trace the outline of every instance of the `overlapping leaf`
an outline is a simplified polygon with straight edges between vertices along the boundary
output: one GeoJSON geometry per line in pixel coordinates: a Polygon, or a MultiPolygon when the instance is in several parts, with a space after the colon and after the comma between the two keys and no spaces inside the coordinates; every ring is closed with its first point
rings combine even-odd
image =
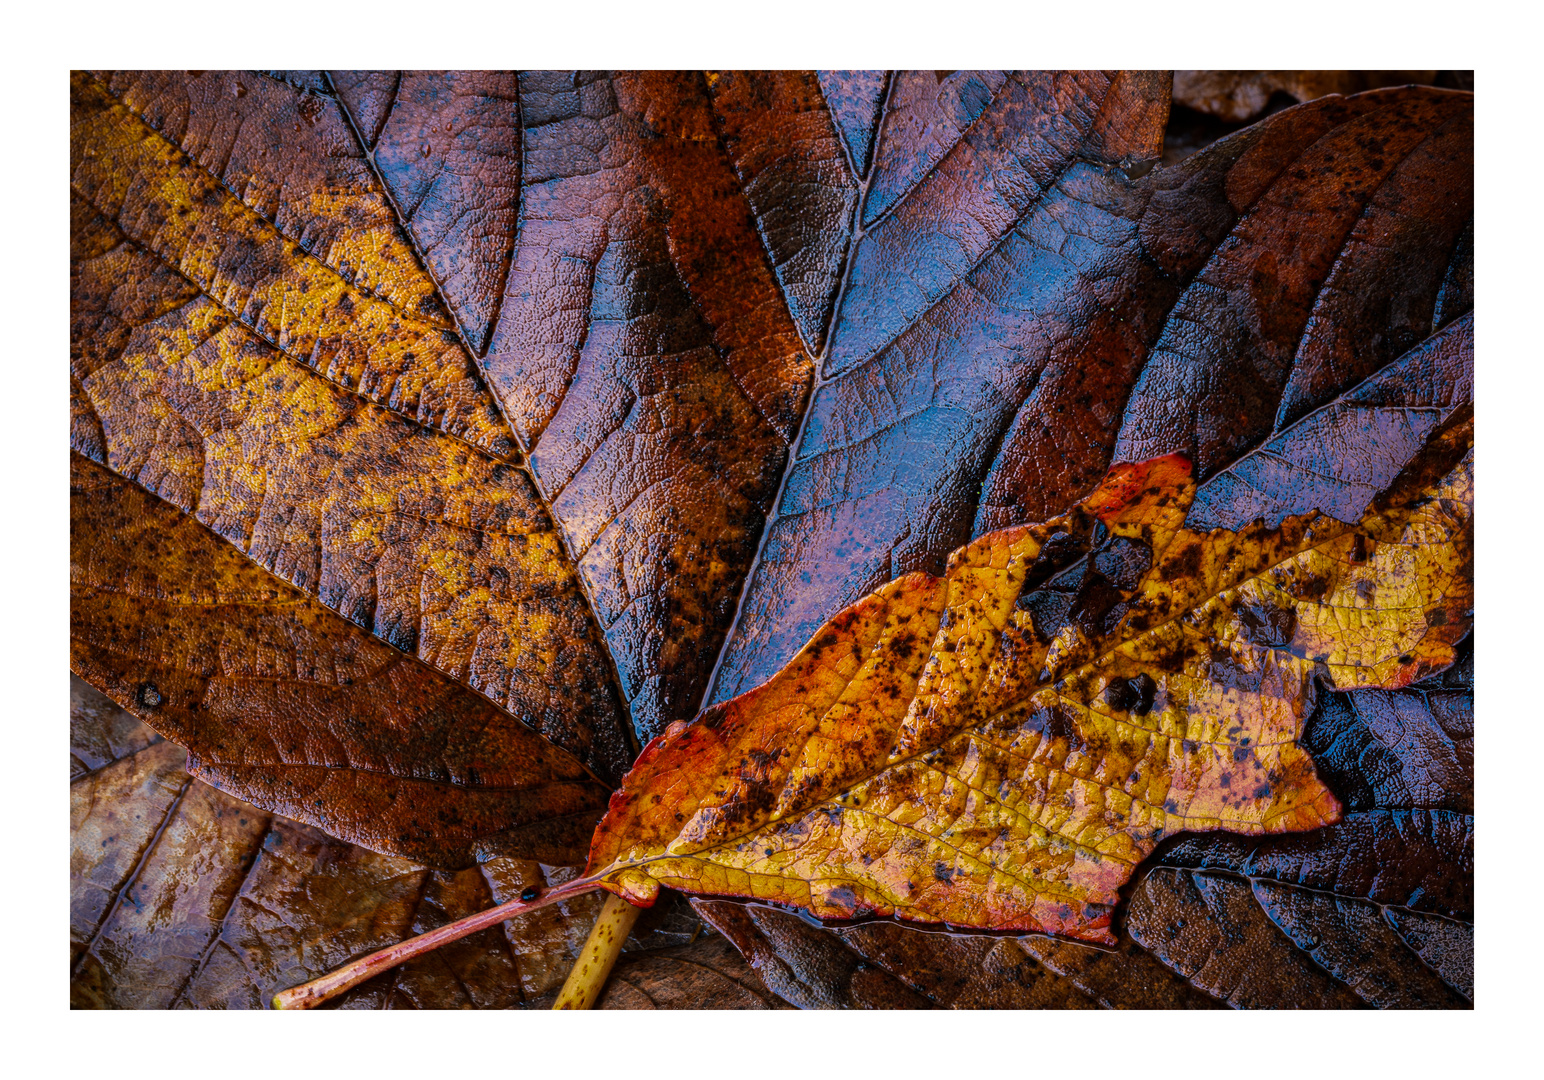
{"type": "Polygon", "coordinates": [[[1354,996],[1379,1007],[1462,1007],[1473,1000],[1473,889],[1472,652],[1450,672],[1401,691],[1364,690],[1327,697],[1304,735],[1323,777],[1347,802],[1345,819],[1315,834],[1256,842],[1221,836],[1187,839],[1164,854],[1134,892],[1126,926],[1133,937],[1194,983],[1237,1004],[1313,1006],[1354,996]],[[1300,978],[1271,981],[1259,976],[1265,970],[1302,972],[1300,978]]]}
{"type": "MultiPolygon", "coordinates": [[[[72,680],[71,1002],[75,1008],[265,1008],[276,990],[322,973],[342,960],[563,880],[573,871],[504,856],[460,872],[433,871],[400,857],[376,854],[230,797],[189,775],[185,754],[78,680],[72,680]]],[[[343,1009],[547,1007],[575,959],[599,907],[594,897],[583,897],[509,921],[363,984],[335,1003],[343,1009]]],[[[705,999],[723,1007],[765,1007],[771,995],[719,937],[703,937],[684,905],[645,917],[627,943],[617,986],[599,1007],[639,1007],[643,994],[659,1008],[698,1007],[705,999]]]]}
{"type": "MultiPolygon", "coordinates": [[[[1216,999],[1236,1007],[1461,1006],[1472,994],[1472,649],[1461,646],[1456,667],[1406,690],[1324,694],[1304,737],[1320,775],[1348,809],[1344,821],[1313,833],[1263,840],[1218,833],[1186,840],[1159,855],[1161,864],[1192,869],[1154,872],[1140,881],[1120,927],[1121,945],[1114,954],[1035,937],[995,943],[925,934],[886,921],[824,931],[775,909],[696,901],[699,910],[734,941],[779,994],[805,1007],[894,1007],[899,999],[887,988],[897,979],[931,1003],[951,1007],[1189,1007],[1216,999]],[[1277,898],[1334,897],[1330,911],[1294,913],[1277,898]],[[1159,958],[1203,992],[1191,997],[1155,972],[1159,958]]],[[[1204,487],[1191,514],[1245,524],[1263,499],[1278,510],[1328,494],[1364,505],[1354,491],[1373,473],[1409,450],[1409,438],[1450,415],[1455,402],[1432,398],[1429,379],[1450,364],[1459,398],[1469,383],[1473,333],[1443,347],[1437,368],[1404,362],[1274,442],[1256,488],[1229,482],[1226,473],[1204,487]]]]}
{"type": "Polygon", "coordinates": [[[1196,533],[1182,526],[1194,492],[1188,461],[1172,457],[1115,469],[1088,500],[1049,523],[994,532],[952,555],[946,578],[906,575],[833,618],[785,670],[762,687],[670,730],[645,749],[597,830],[588,872],[635,901],[650,901],[661,886],[793,904],[825,919],[879,914],[962,927],[1050,932],[1112,942],[1110,912],[1133,869],[1165,836],[1182,831],[1291,832],[1337,821],[1341,808],[1297,743],[1321,677],[1342,688],[1402,686],[1449,664],[1471,618],[1471,473],[1467,457],[1438,482],[1368,514],[1358,529],[1319,515],[1289,518],[1278,527],[1196,533]],[[1044,588],[1069,560],[1087,552],[1079,584],[1067,592],[1044,588]]]}
{"type": "MultiPolygon", "coordinates": [[[[1054,514],[1089,492],[1112,462],[1186,452],[1204,481],[1277,432],[1361,382],[1431,334],[1441,294],[1457,298],[1469,247],[1461,240],[1472,216],[1472,96],[1426,89],[1399,89],[1317,101],[1273,116],[1172,167],[1134,178],[1117,164],[1156,156],[1161,126],[1138,79],[1117,79],[1098,111],[1122,118],[1123,140],[1102,157],[1083,147],[1057,156],[1067,117],[1033,81],[981,77],[978,85],[957,79],[960,136],[858,240],[804,433],[710,700],[723,702],[773,676],[828,617],[885,582],[915,569],[938,575],[950,551],[992,530],[1054,514]],[[1026,93],[1044,110],[1025,112],[1026,93]]],[[[886,140],[910,130],[892,107],[881,130],[870,194],[883,185],[886,140]]]]}
{"type": "MultiPolygon", "coordinates": [[[[719,657],[748,568],[759,561],[713,693],[721,700],[769,675],[834,611],[903,570],[942,571],[944,555],[970,537],[1053,512],[1086,494],[1112,459],[1183,450],[1202,465],[1198,513],[1244,508],[1256,486],[1269,523],[1323,506],[1351,518],[1422,440],[1462,420],[1472,328],[1452,324],[1472,306],[1468,95],[1409,89],[1326,101],[1281,114],[1174,169],[1142,174],[1161,144],[1168,76],[1126,73],[824,72],[584,75],[402,72],[116,73],[77,77],[72,94],[72,447],[204,524],[302,594],[314,628],[337,612],[329,639],[417,654],[393,667],[476,715],[479,693],[613,779],[631,759],[625,721],[646,738],[695,709],[719,657]],[[810,415],[779,508],[772,504],[817,368],[810,415]],[[1367,468],[1353,475],[1304,453],[1314,441],[1367,468]],[[1442,325],[1447,336],[1390,367],[1398,354],[1442,325]]],[[[207,679],[172,648],[155,658],[127,638],[151,625],[140,611],[91,633],[113,658],[118,699],[146,716],[147,660],[207,679]]],[[[320,695],[306,688],[307,759],[334,763],[380,739],[360,735],[359,695],[320,695]]],[[[396,755],[393,778],[448,776],[446,748],[396,755]]],[[[294,645],[254,654],[228,636],[220,660],[232,670],[267,670],[294,645]]],[[[464,858],[473,828],[459,819],[434,857],[464,858]]],[[[352,828],[328,790],[310,820],[352,828]]],[[[1063,603],[1066,582],[1050,582],[1040,603],[1063,603]]],[[[271,778],[246,792],[275,806],[271,778]]],[[[380,827],[358,838],[389,848],[380,827]]]]}

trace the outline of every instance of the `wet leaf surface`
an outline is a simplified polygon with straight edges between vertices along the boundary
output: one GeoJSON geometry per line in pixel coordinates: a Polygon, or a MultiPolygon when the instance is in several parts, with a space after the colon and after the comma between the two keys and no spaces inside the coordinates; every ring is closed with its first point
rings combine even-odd
{"type": "Polygon", "coordinates": [[[126,706],[137,707],[155,730],[191,751],[188,770],[222,789],[374,849],[454,868],[505,853],[560,862],[577,861],[605,804],[608,791],[571,756],[469,690],[381,643],[248,560],[197,521],[99,466],[71,454],[71,665],[126,706]]]}
{"type": "Polygon", "coordinates": [[[1110,912],[1133,869],[1166,837],[1191,830],[1273,835],[1317,829],[1340,820],[1342,809],[1298,744],[1318,686],[1394,690],[1449,666],[1472,618],[1472,471],[1468,455],[1440,480],[1374,506],[1357,528],[1317,514],[1243,529],[1194,533],[1182,525],[1196,489],[1187,460],[1173,456],[1114,469],[1090,498],[1049,523],[991,533],[952,555],[946,577],[904,576],[831,620],[782,673],[758,689],[676,726],[646,747],[597,829],[587,872],[633,902],[648,902],[662,884],[693,893],[746,897],[793,906],[825,920],[883,916],[958,928],[1047,932],[1113,944],[1110,912]],[[1087,552],[1080,581],[1059,605],[1038,591],[1078,551],[1087,552]]]}
{"type": "MultiPolygon", "coordinates": [[[[499,857],[463,872],[443,872],[345,843],[298,822],[265,813],[190,776],[184,750],[166,741],[78,679],[72,679],[72,761],[96,763],[91,771],[72,776],[71,1003],[76,1008],[266,1008],[273,993],[351,958],[537,888],[566,881],[576,870],[499,857]]],[[[340,1008],[544,1008],[566,975],[600,906],[595,897],[583,897],[480,932],[361,985],[335,1004],[340,1008]]],[[[769,1007],[772,996],[729,948],[679,901],[644,916],[629,939],[621,973],[636,986],[633,996],[619,988],[601,1007],[638,1007],[642,992],[659,1008],[689,1008],[700,994],[722,1007],[769,1007]]]]}
{"type": "Polygon", "coordinates": [[[1011,938],[969,937],[921,932],[890,923],[876,923],[835,930],[821,929],[786,911],[724,900],[694,900],[692,906],[736,945],[772,989],[802,1008],[1214,1008],[1220,1006],[1127,941],[1113,953],[1040,937],[1011,938]]]}
{"type": "MultiPolygon", "coordinates": [[[[578,831],[519,793],[571,757],[610,785],[667,725],[768,679],[841,608],[911,570],[938,575],[961,544],[1078,504],[1113,462],[1184,452],[1201,480],[1191,524],[1239,529],[1321,509],[1349,522],[1420,453],[1451,466],[1472,439],[1472,94],[1410,87],[1282,106],[1322,85],[1271,86],[1255,127],[1204,117],[1203,91],[1235,110],[1264,84],[1240,74],[935,72],[283,72],[79,72],[72,80],[71,468],[118,501],[72,525],[74,666],[193,752],[191,758],[109,706],[71,746],[82,823],[71,889],[77,1004],[260,1004],[277,985],[568,870],[509,857],[571,858],[578,831]],[[165,900],[138,924],[114,897],[148,889],[165,900]],[[400,855],[448,866],[495,856],[478,870],[430,872],[400,855]]],[[[1452,671],[1415,688],[1322,694],[1302,742],[1346,819],[1316,835],[1162,848],[1141,890],[1160,873],[1330,892],[1352,907],[1305,910],[1290,891],[1252,909],[1311,971],[1384,1004],[1470,996],[1472,693],[1452,671]],[[1395,937],[1364,956],[1321,928],[1354,924],[1369,903],[1395,937]],[[1439,982],[1417,985],[1408,954],[1439,982]]],[[[1155,1001],[1275,1001],[1268,962],[1210,982],[1122,929],[1114,954],[1035,937],[984,943],[874,925],[831,932],[758,908],[837,952],[802,968],[761,929],[735,938],[801,1004],[1057,1002],[1139,1007],[1124,983],[1155,1001]]],[[[552,992],[594,913],[585,899],[354,992],[350,1007],[536,1004],[552,992]]],[[[603,1007],[704,1000],[755,1008],[768,997],[678,899],[647,917],[651,958],[626,959],[603,1007]]],[[[1047,552],[1021,619],[1098,638],[1122,619],[1148,566],[1139,547],[1085,538],[1047,552]]],[[[1265,649],[1287,633],[1279,614],[1240,611],[1243,637],[1265,649]]],[[[1148,685],[1136,678],[1117,705],[1145,712],[1148,685]]]]}
{"type": "MultiPolygon", "coordinates": [[[[1048,518],[1090,491],[1111,463],[1186,452],[1204,481],[1300,418],[1333,400],[1430,335],[1447,267],[1466,258],[1460,240],[1472,215],[1472,97],[1421,87],[1328,98],[1271,116],[1175,166],[1132,177],[1115,163],[1158,156],[1165,113],[1147,106],[1154,86],[1141,79],[1119,79],[1097,91],[1083,84],[1003,82],[961,138],[893,209],[856,240],[849,282],[816,385],[805,431],[710,699],[719,703],[772,677],[828,617],[880,585],[913,569],[939,575],[951,550],[996,528],[1048,518]],[[1098,100],[1098,114],[1124,116],[1124,138],[1098,144],[1083,104],[1098,100]],[[1017,177],[1008,198],[979,176],[1017,177]],[[1032,98],[1045,112],[1032,124],[1019,113],[1032,98]]],[[[885,139],[900,114],[886,115],[871,183],[884,179],[885,139]]]]}

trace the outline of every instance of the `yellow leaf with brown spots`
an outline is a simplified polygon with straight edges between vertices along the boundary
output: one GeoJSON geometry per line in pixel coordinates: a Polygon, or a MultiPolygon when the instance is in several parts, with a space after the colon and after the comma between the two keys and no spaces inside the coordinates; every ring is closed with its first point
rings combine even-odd
{"type": "MultiPolygon", "coordinates": [[[[75,73],[71,85],[71,205],[78,224],[95,212],[102,219],[87,231],[101,238],[101,252],[129,265],[77,272],[77,298],[82,276],[112,285],[144,275],[180,276],[207,296],[188,320],[208,329],[191,331],[194,345],[228,326],[234,332],[243,328],[278,352],[381,405],[505,458],[515,450],[495,402],[473,361],[440,314],[430,286],[411,280],[421,275],[407,250],[394,243],[371,243],[369,230],[351,230],[352,244],[334,243],[327,252],[343,271],[306,250],[304,225],[288,234],[254,209],[92,75],[75,73]]],[[[349,215],[351,198],[321,194],[311,201],[305,220],[325,231],[349,215]]]]}
{"type": "Polygon", "coordinates": [[[1188,459],[1172,456],[1114,468],[1094,493],[1060,518],[991,533],[953,553],[944,578],[908,573],[836,615],[769,683],[669,729],[645,749],[596,833],[588,874],[636,903],[651,903],[661,886],[797,906],[828,920],[887,914],[918,923],[1056,933],[1105,942],[1118,890],[1160,839],[1186,829],[1260,834],[1308,830],[1337,820],[1342,810],[1298,742],[1321,680],[1338,688],[1403,686],[1447,664],[1472,619],[1472,458],[1396,506],[1379,506],[1355,527],[1316,513],[1240,530],[1190,531],[1182,524],[1195,490],[1188,459]]]}

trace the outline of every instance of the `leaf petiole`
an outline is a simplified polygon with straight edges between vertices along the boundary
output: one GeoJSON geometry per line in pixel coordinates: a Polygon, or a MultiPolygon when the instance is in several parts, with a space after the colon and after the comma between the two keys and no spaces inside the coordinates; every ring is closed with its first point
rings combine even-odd
{"type": "Polygon", "coordinates": [[[591,1008],[599,997],[608,976],[622,950],[622,946],[642,909],[614,894],[609,894],[585,944],[553,1006],[554,1010],[579,1010],[591,1008]]]}
{"type": "MultiPolygon", "coordinates": [[[[601,887],[592,880],[581,878],[529,900],[517,899],[458,920],[355,960],[321,977],[276,994],[272,1000],[274,1008],[290,1010],[314,1008],[367,980],[406,961],[510,918],[597,890],[601,887]]],[[[609,898],[597,927],[601,925],[614,897],[609,898]]],[[[617,941],[618,950],[626,934],[625,928],[617,941]]],[[[589,942],[580,961],[589,956],[589,942]]],[[[611,964],[607,963],[604,971],[609,972],[611,964]]]]}

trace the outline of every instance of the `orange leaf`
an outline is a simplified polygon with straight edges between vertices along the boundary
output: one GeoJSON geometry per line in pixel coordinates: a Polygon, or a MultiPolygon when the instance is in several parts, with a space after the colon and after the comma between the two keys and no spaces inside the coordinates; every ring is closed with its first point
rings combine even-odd
{"type": "Polygon", "coordinates": [[[1447,664],[1471,619],[1471,458],[1397,507],[1382,506],[1357,528],[1314,513],[1278,526],[1196,532],[1182,527],[1195,488],[1188,459],[1173,456],[1114,468],[1092,495],[1058,519],[989,534],[953,553],[944,578],[907,573],[832,618],[777,677],[668,731],[647,746],[595,834],[588,874],[635,903],[651,903],[660,886],[797,906],[827,920],[879,915],[957,927],[1047,932],[1112,943],[1110,912],[1133,869],[1164,837],[1187,829],[1273,834],[1310,829],[1338,820],[1341,810],[1298,742],[1320,678],[1340,687],[1399,687],[1447,664]]]}

